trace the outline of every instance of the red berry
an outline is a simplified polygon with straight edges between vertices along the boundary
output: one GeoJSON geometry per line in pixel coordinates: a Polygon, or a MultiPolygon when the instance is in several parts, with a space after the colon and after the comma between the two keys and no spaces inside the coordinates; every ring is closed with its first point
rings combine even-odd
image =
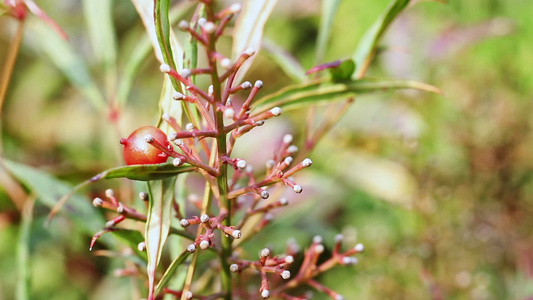
{"type": "Polygon", "coordinates": [[[127,139],[121,138],[120,143],[124,145],[123,154],[124,159],[127,165],[146,164],[155,164],[162,163],[167,161],[168,155],[146,141],[146,136],[152,136],[154,140],[154,143],[157,142],[167,148],[171,146],[165,133],[159,129],[153,126],[145,126],[135,130],[127,139]]]}

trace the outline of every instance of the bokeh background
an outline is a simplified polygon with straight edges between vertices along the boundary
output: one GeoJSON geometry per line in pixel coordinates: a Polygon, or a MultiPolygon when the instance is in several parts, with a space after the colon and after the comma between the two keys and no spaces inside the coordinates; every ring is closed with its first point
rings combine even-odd
{"type": "MultiPolygon", "coordinates": [[[[450,0],[446,3],[422,2],[411,6],[393,23],[370,70],[368,76],[413,79],[435,85],[444,91],[443,96],[414,91],[387,92],[360,97],[310,156],[315,164],[298,178],[306,192],[292,200],[292,206],[278,213],[274,223],[256,237],[248,248],[251,253],[267,245],[282,252],[289,237],[306,247],[314,235],[321,234],[330,250],[336,234],[344,233],[346,248],[360,241],[367,246],[356,267],[338,267],[320,278],[324,284],[351,299],[521,299],[533,299],[533,139],[532,135],[533,83],[533,2],[528,0],[450,0]]],[[[118,116],[102,115],[87,100],[84,77],[75,85],[48,49],[54,49],[53,40],[42,34],[44,23],[32,15],[26,23],[26,30],[1,117],[3,158],[38,168],[53,179],[76,184],[102,171],[122,164],[118,140],[139,126],[156,123],[162,78],[152,52],[134,72],[133,83],[118,116]]],[[[95,255],[87,250],[92,233],[104,224],[103,214],[88,204],[83,212],[64,210],[47,228],[43,227],[51,203],[28,188],[42,177],[17,180],[0,168],[0,299],[14,299],[18,283],[27,275],[30,283],[30,299],[135,299],[137,281],[115,275],[128,264],[121,259],[95,255]],[[23,212],[24,204],[36,198],[32,223],[23,212]]],[[[316,39],[320,21],[321,1],[280,1],[265,29],[265,38],[292,53],[306,70],[315,65],[316,39]]],[[[69,44],[80,59],[78,70],[89,73],[95,86],[108,100],[117,96],[109,92],[117,82],[105,76],[108,66],[102,63],[91,46],[90,31],[84,17],[84,7],[92,1],[44,0],[37,2],[70,36],[69,44]]],[[[360,37],[388,5],[388,0],[343,0],[336,17],[324,62],[351,57],[360,37]]],[[[241,153],[251,164],[262,165],[270,153],[254,152],[256,148],[271,149],[284,133],[294,133],[296,144],[303,141],[305,111],[294,111],[267,125],[240,145],[241,153]]],[[[125,71],[144,27],[130,1],[111,1],[117,45],[108,45],[116,55],[118,71],[125,71]]],[[[293,82],[267,51],[261,52],[247,78],[266,82],[262,94],[274,91],[293,82]]],[[[4,15],[0,17],[0,56],[2,66],[17,22],[4,15]]],[[[93,185],[78,196],[87,201],[109,187],[122,188],[132,183],[116,180],[93,185]]],[[[314,299],[327,299],[323,294],[316,293],[314,299]]]]}

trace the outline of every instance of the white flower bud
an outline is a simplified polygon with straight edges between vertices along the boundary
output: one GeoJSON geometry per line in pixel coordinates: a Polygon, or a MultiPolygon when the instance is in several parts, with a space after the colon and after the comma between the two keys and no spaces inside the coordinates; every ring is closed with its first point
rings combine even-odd
{"type": "Polygon", "coordinates": [[[284,163],[287,165],[289,165],[293,162],[293,158],[289,156],[284,159],[284,163]]]}
{"type": "Polygon", "coordinates": [[[187,21],[183,20],[181,20],[178,24],[178,28],[183,31],[187,30],[189,27],[189,23],[187,21]]]}
{"type": "Polygon", "coordinates": [[[287,150],[290,154],[293,154],[297,152],[298,151],[298,147],[294,145],[292,145],[288,147],[287,150]]]}
{"type": "Polygon", "coordinates": [[[338,243],[343,241],[344,237],[342,234],[337,234],[335,237],[335,241],[338,243]]]}
{"type": "Polygon", "coordinates": [[[110,198],[113,197],[114,197],[114,191],[111,189],[107,189],[105,192],[106,197],[110,198]]]}
{"type": "Polygon", "coordinates": [[[236,272],[240,271],[239,270],[239,266],[237,264],[233,264],[231,265],[230,266],[230,271],[235,273],[236,272]]]}
{"type": "Polygon", "coordinates": [[[241,84],[241,88],[245,90],[249,89],[253,86],[252,85],[249,81],[246,81],[241,84]]]}
{"type": "Polygon", "coordinates": [[[208,88],[208,94],[211,95],[214,93],[214,89],[213,85],[210,85],[208,88]]]}
{"type": "Polygon", "coordinates": [[[294,185],[293,190],[295,193],[301,193],[303,190],[301,186],[299,185],[294,185]]]}
{"type": "Polygon", "coordinates": [[[237,167],[240,169],[245,169],[247,166],[247,164],[245,160],[239,159],[237,162],[237,167]]]}
{"type": "Polygon", "coordinates": [[[293,136],[290,134],[286,134],[283,138],[283,142],[286,144],[290,144],[293,140],[293,136]]]}
{"type": "Polygon", "coordinates": [[[187,247],[187,251],[191,253],[195,252],[196,248],[195,244],[191,244],[187,247]]]}
{"type": "Polygon", "coordinates": [[[188,300],[193,298],[193,293],[190,291],[186,291],[184,295],[186,297],[184,298],[188,300]]]}
{"type": "Polygon", "coordinates": [[[242,53],[248,56],[251,56],[255,54],[255,49],[251,47],[247,49],[242,53]]]}
{"type": "Polygon", "coordinates": [[[187,123],[185,127],[186,131],[190,131],[189,132],[194,130],[194,125],[191,123],[187,123]]]}
{"type": "Polygon", "coordinates": [[[233,4],[229,7],[229,11],[234,14],[240,12],[241,10],[241,4],[239,3],[235,3],[233,4]]]}
{"type": "Polygon", "coordinates": [[[255,121],[254,124],[256,126],[260,126],[264,125],[265,121],[263,120],[257,120],[259,121],[255,121]]]}
{"type": "Polygon", "coordinates": [[[267,199],[269,198],[269,194],[268,191],[264,190],[260,193],[262,194],[260,195],[262,199],[267,199]]]}
{"type": "Polygon", "coordinates": [[[342,295],[338,294],[335,296],[335,300],[344,300],[345,299],[342,295]]]}
{"type": "Polygon", "coordinates": [[[363,244],[361,243],[359,243],[355,245],[354,249],[358,252],[363,252],[364,250],[365,249],[363,244]]]}
{"type": "Polygon", "coordinates": [[[263,248],[265,249],[262,249],[260,253],[260,257],[268,257],[270,254],[270,250],[267,248],[263,248]]]}
{"type": "Polygon", "coordinates": [[[288,205],[289,202],[287,198],[283,197],[285,198],[282,198],[279,200],[280,204],[284,206],[287,205],[288,205]]]}
{"type": "Polygon", "coordinates": [[[240,239],[242,235],[241,231],[239,230],[235,230],[234,232],[233,230],[232,236],[236,239],[240,239]]]}
{"type": "Polygon", "coordinates": [[[183,227],[187,227],[191,224],[190,223],[187,219],[181,219],[180,221],[180,225],[183,227]]]}
{"type": "Polygon", "coordinates": [[[302,162],[302,166],[307,167],[308,167],[312,165],[312,160],[308,158],[304,159],[302,162]]]}
{"type": "Polygon", "coordinates": [[[96,197],[98,198],[94,198],[92,204],[93,202],[93,206],[96,207],[101,207],[103,205],[104,201],[100,198],[96,197]]]}
{"type": "Polygon", "coordinates": [[[266,167],[269,168],[273,168],[275,165],[275,161],[273,160],[268,160],[266,163],[266,167]]]}
{"type": "Polygon", "coordinates": [[[323,245],[321,244],[319,244],[315,246],[314,249],[315,253],[322,253],[325,249],[323,245]]]}
{"type": "Polygon", "coordinates": [[[198,22],[198,25],[202,26],[202,27],[206,25],[207,21],[208,22],[206,18],[199,18],[197,24],[198,22]]]}
{"type": "Polygon", "coordinates": [[[175,100],[183,100],[185,97],[185,95],[179,92],[175,92],[172,97],[175,100]]]}
{"type": "Polygon", "coordinates": [[[294,257],[290,255],[288,256],[286,256],[285,259],[285,263],[290,264],[294,262],[294,257]]]}
{"type": "Polygon", "coordinates": [[[167,73],[171,71],[171,69],[169,65],[167,64],[161,64],[160,67],[160,71],[164,73],[167,73]]]}
{"type": "Polygon", "coordinates": [[[282,274],[280,274],[282,278],[286,280],[290,278],[291,276],[291,275],[290,271],[286,270],[282,272],[280,273],[282,274]]]}
{"type": "Polygon", "coordinates": [[[148,200],[148,196],[149,197],[147,193],[145,192],[140,192],[139,194],[139,198],[144,201],[148,200]]]}
{"type": "Polygon", "coordinates": [[[200,248],[204,250],[208,248],[210,243],[208,243],[210,242],[206,240],[202,240],[200,243],[200,248]]]}
{"type": "Polygon", "coordinates": [[[257,80],[254,84],[254,88],[255,87],[259,89],[261,89],[263,86],[263,82],[261,80],[257,80]]]}
{"type": "Polygon", "coordinates": [[[228,119],[233,119],[235,115],[235,110],[232,108],[228,108],[224,110],[224,117],[228,119]]]}
{"type": "Polygon", "coordinates": [[[208,33],[212,33],[216,30],[216,26],[215,24],[211,22],[207,22],[206,24],[202,26],[204,30],[208,33]]]}
{"type": "Polygon", "coordinates": [[[224,58],[220,61],[220,65],[224,68],[230,68],[231,64],[231,60],[228,58],[224,58]]]}
{"type": "Polygon", "coordinates": [[[269,298],[270,297],[270,293],[268,289],[267,291],[266,289],[262,291],[261,294],[262,298],[265,299],[269,298]]]}
{"type": "Polygon", "coordinates": [[[172,142],[177,146],[182,146],[184,145],[184,141],[181,139],[176,139],[172,142]]]}
{"type": "Polygon", "coordinates": [[[138,250],[141,251],[141,252],[146,250],[146,244],[143,240],[143,242],[140,242],[138,245],[138,250]]]}
{"type": "Polygon", "coordinates": [[[278,107],[275,107],[270,110],[270,111],[274,116],[278,116],[282,113],[282,109],[278,107]]]}
{"type": "Polygon", "coordinates": [[[184,77],[185,77],[185,78],[190,76],[192,72],[191,71],[190,69],[185,69],[181,70],[180,74],[184,77]]]}
{"type": "Polygon", "coordinates": [[[200,221],[203,223],[207,223],[209,220],[210,219],[208,215],[207,214],[203,214],[202,216],[201,214],[200,221]]]}
{"type": "Polygon", "coordinates": [[[173,162],[173,165],[177,167],[182,165],[183,163],[183,161],[179,158],[174,158],[172,164],[173,162]]]}
{"type": "Polygon", "coordinates": [[[323,242],[323,238],[321,236],[317,235],[318,236],[314,236],[313,239],[313,243],[318,244],[322,243],[323,242]]]}

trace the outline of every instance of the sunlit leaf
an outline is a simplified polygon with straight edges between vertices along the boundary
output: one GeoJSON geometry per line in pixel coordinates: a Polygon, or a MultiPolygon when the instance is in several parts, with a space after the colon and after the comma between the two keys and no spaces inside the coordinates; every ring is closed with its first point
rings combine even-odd
{"type": "Polygon", "coordinates": [[[408,5],[410,0],[393,0],[386,9],[385,11],[379,18],[365,33],[359,42],[356,50],[353,56],[353,58],[357,68],[353,78],[361,78],[372,60],[379,43],[387,29],[392,22],[404,8],[408,5]]]}
{"type": "Polygon", "coordinates": [[[429,92],[437,93],[441,93],[440,89],[428,84],[408,80],[386,79],[366,78],[362,79],[340,82],[328,82],[321,80],[308,83],[289,86],[277,92],[262,98],[257,101],[252,111],[252,116],[264,111],[276,107],[280,107],[284,109],[294,109],[311,105],[330,103],[330,102],[349,98],[358,94],[379,92],[396,89],[416,89],[429,92]]]}
{"type": "Polygon", "coordinates": [[[146,250],[148,258],[147,270],[149,285],[149,294],[148,299],[154,299],[155,291],[155,286],[156,272],[164,246],[170,230],[172,205],[174,190],[173,191],[175,178],[167,178],[167,179],[148,182],[148,186],[150,195],[149,200],[149,206],[145,231],[146,250]]]}
{"type": "Polygon", "coordinates": [[[317,46],[315,63],[319,64],[323,60],[328,42],[331,32],[331,28],[341,0],[322,0],[322,4],[320,24],[317,41],[317,46]]]}
{"type": "MultiPolygon", "coordinates": [[[[233,40],[232,59],[235,60],[247,49],[252,48],[258,53],[261,47],[264,26],[278,1],[276,0],[245,0],[242,10],[236,21],[234,30],[233,31],[233,40]]],[[[253,61],[255,56],[252,56],[243,64],[235,80],[237,83],[243,77],[253,61]]]]}
{"type": "Polygon", "coordinates": [[[75,51],[70,44],[59,36],[51,29],[47,26],[43,26],[40,22],[36,22],[29,19],[27,33],[32,44],[35,47],[36,51],[40,51],[50,59],[55,66],[61,70],[66,77],[81,93],[89,101],[101,112],[105,112],[107,106],[104,98],[89,72],[87,67],[83,60],[75,51]]]}

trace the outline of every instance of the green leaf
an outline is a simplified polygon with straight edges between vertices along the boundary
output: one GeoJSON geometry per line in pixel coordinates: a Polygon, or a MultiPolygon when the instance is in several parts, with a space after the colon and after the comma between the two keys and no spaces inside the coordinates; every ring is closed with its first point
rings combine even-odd
{"type": "Polygon", "coordinates": [[[274,42],[268,39],[264,39],[263,43],[265,54],[275,61],[278,65],[285,73],[288,76],[296,82],[304,82],[306,79],[305,71],[299,62],[296,58],[274,42]]]}
{"type": "MultiPolygon", "coordinates": [[[[3,164],[10,173],[25,186],[37,195],[39,201],[53,210],[63,199],[59,200],[62,196],[67,194],[72,191],[72,187],[68,184],[55,178],[43,171],[21,164],[7,160],[3,160],[3,164]]],[[[72,219],[77,225],[88,233],[92,234],[96,231],[100,230],[105,221],[101,215],[97,213],[88,198],[74,194],[72,201],[68,207],[68,212],[74,216],[72,219]]]]}
{"type": "Polygon", "coordinates": [[[174,178],[147,182],[150,195],[149,200],[149,206],[145,231],[146,250],[148,258],[147,271],[149,282],[149,300],[154,299],[155,293],[155,286],[156,272],[161,256],[162,252],[170,230],[172,205],[173,197],[174,178]]]}
{"type": "Polygon", "coordinates": [[[160,110],[158,126],[161,130],[167,134],[167,135],[175,131],[168,123],[163,121],[163,115],[166,114],[176,119],[179,125],[182,119],[182,114],[183,110],[182,105],[185,101],[175,101],[172,97],[176,90],[173,88],[171,80],[169,76],[165,76],[159,101],[159,106],[160,110]]]}
{"type": "MultiPolygon", "coordinates": [[[[248,48],[253,48],[258,53],[261,47],[264,26],[268,19],[278,0],[246,0],[244,2],[242,10],[237,19],[235,25],[233,32],[233,38],[232,59],[235,60],[248,48]]],[[[256,56],[252,56],[241,66],[240,70],[235,79],[235,83],[240,81],[250,67],[255,57],[256,56]]]]}
{"type": "MultiPolygon", "coordinates": [[[[123,63],[124,68],[121,72],[117,95],[118,102],[123,106],[127,101],[136,74],[142,63],[144,63],[150,51],[152,44],[150,39],[145,30],[150,30],[150,28],[145,28],[147,29],[142,31],[135,29],[131,31],[126,39],[135,41],[135,45],[132,50],[121,51],[120,56],[125,59],[123,63]]],[[[173,24],[184,17],[195,3],[191,1],[186,1],[174,6],[171,10],[170,15],[170,22],[173,24]]],[[[178,69],[183,68],[179,63],[180,59],[176,57],[179,53],[178,49],[173,49],[173,53],[178,53],[175,56],[176,61],[178,61],[178,69]]],[[[155,28],[153,22],[153,14],[152,12],[150,21],[155,35],[155,28]]],[[[149,5],[153,6],[153,1],[149,1],[149,5]]],[[[155,41],[158,50],[159,46],[156,39],[155,41]]],[[[141,1],[133,1],[135,3],[141,1]]]]}
{"type": "Polygon", "coordinates": [[[48,218],[50,221],[69,198],[73,196],[75,192],[91,183],[104,179],[125,178],[133,180],[143,181],[156,180],[171,177],[181,173],[190,172],[196,170],[196,167],[184,165],[176,167],[171,163],[164,163],[160,164],[138,165],[125,166],[109,169],[92,177],[92,178],[79,184],[68,192],[61,193],[63,196],[53,207],[48,218]]]}
{"type": "Polygon", "coordinates": [[[162,163],[159,164],[135,165],[125,166],[109,169],[95,176],[90,179],[91,182],[97,181],[102,179],[127,178],[132,180],[145,181],[155,180],[174,176],[179,174],[196,170],[196,167],[188,165],[184,165],[177,167],[170,163],[162,163]]]}
{"type": "Polygon", "coordinates": [[[86,99],[90,101],[99,112],[105,113],[107,106],[105,99],[90,74],[86,65],[82,59],[68,43],[64,40],[54,31],[47,26],[43,26],[40,22],[33,21],[30,17],[27,21],[28,25],[27,33],[34,44],[36,50],[43,52],[52,62],[55,66],[61,70],[66,77],[81,93],[86,99]]]}
{"type": "Polygon", "coordinates": [[[275,107],[280,107],[284,109],[294,109],[312,105],[329,103],[333,101],[342,100],[363,93],[372,93],[395,89],[415,89],[440,94],[441,90],[431,85],[414,81],[393,79],[385,79],[366,78],[362,79],[332,83],[327,81],[321,80],[315,81],[308,83],[289,86],[277,92],[262,98],[257,101],[252,111],[253,116],[275,107]]]}
{"type": "Polygon", "coordinates": [[[328,42],[330,36],[334,18],[338,10],[340,0],[322,0],[322,4],[320,26],[318,34],[317,43],[317,48],[316,55],[315,64],[319,64],[323,60],[328,42]]]}
{"type": "Polygon", "coordinates": [[[35,200],[36,199],[30,198],[25,201],[22,213],[22,220],[20,226],[17,253],[17,281],[16,300],[25,300],[29,299],[30,273],[30,264],[29,260],[30,248],[31,227],[33,220],[33,211],[35,200]]]}
{"type": "Polygon", "coordinates": [[[159,294],[172,278],[175,272],[180,265],[182,265],[191,253],[186,250],[185,251],[181,253],[178,257],[175,258],[171,264],[167,269],[161,278],[155,289],[155,295],[159,294]]]}
{"type": "Polygon", "coordinates": [[[329,73],[330,71],[332,81],[342,81],[349,80],[355,70],[356,65],[352,59],[348,59],[341,62],[338,66],[333,68],[329,68],[329,73]]]}
{"type": "Polygon", "coordinates": [[[409,4],[410,0],[393,0],[386,9],[385,11],[379,18],[365,33],[360,41],[354,54],[353,59],[356,64],[357,68],[353,78],[361,78],[366,71],[375,54],[378,44],[391,23],[405,7],[409,4]]]}

